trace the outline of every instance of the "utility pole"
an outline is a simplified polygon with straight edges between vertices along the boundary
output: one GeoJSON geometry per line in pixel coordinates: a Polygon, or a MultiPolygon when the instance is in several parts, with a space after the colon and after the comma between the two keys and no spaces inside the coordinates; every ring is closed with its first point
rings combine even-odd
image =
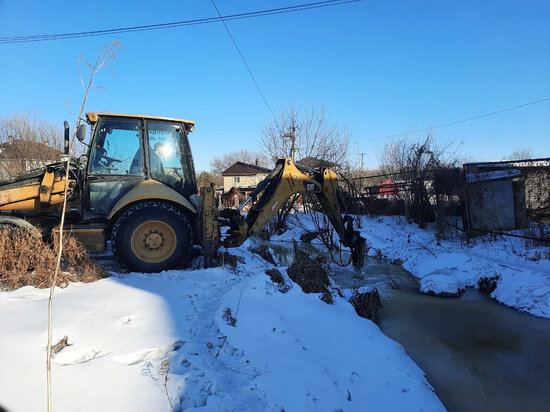
{"type": "Polygon", "coordinates": [[[365,170],[364,169],[364,157],[366,153],[361,153],[361,171],[365,170]]]}
{"type": "Polygon", "coordinates": [[[290,128],[290,133],[286,133],[281,137],[286,137],[290,138],[292,143],[290,155],[294,163],[295,159],[295,155],[296,149],[295,143],[296,137],[296,128],[293,124],[290,128]]]}

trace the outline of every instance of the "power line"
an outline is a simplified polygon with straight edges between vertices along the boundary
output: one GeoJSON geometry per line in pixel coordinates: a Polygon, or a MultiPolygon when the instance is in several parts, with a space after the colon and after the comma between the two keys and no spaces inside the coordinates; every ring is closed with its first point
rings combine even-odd
{"type": "Polygon", "coordinates": [[[175,22],[118,28],[81,32],[50,34],[0,37],[0,44],[7,44],[59,40],[115,34],[152,30],[164,29],[187,26],[213,23],[223,21],[236,20],[274,15],[335,6],[359,2],[364,0],[327,0],[278,8],[255,11],[215,17],[187,20],[175,22]]]}
{"type": "Polygon", "coordinates": [[[268,102],[257,81],[243,55],[234,38],[229,29],[216,4],[214,0],[211,0],[211,2],[214,7],[226,30],[238,53],[250,76],[261,96],[265,104],[272,116],[275,122],[278,122],[268,102]]]}
{"type": "Polygon", "coordinates": [[[410,134],[414,134],[422,132],[426,132],[430,131],[434,129],[445,127],[462,123],[470,121],[499,114],[505,112],[510,111],[528,106],[545,102],[550,100],[550,97],[543,99],[523,104],[516,106],[503,109],[471,117],[464,119],[433,126],[401,133],[370,139],[366,141],[373,141],[392,138],[404,136],[410,134]]]}

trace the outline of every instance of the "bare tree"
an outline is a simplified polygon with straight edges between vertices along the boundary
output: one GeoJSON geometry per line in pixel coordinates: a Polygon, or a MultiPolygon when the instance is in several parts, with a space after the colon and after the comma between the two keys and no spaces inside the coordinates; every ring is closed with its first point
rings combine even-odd
{"type": "Polygon", "coordinates": [[[437,169],[455,166],[458,161],[457,149],[453,149],[452,143],[438,144],[431,133],[422,140],[412,142],[406,139],[397,140],[387,143],[379,158],[380,168],[383,173],[394,174],[393,179],[404,183],[407,190],[401,190],[397,183],[394,189],[389,190],[399,193],[399,197],[403,198],[408,208],[406,214],[416,220],[421,226],[433,218],[433,213],[425,183],[430,173],[437,169]]]}
{"type": "Polygon", "coordinates": [[[269,161],[266,155],[257,152],[246,150],[240,150],[224,154],[224,155],[214,157],[210,162],[211,172],[215,177],[220,176],[223,171],[238,161],[250,164],[256,164],[263,167],[269,167],[269,161]]]}
{"type": "Polygon", "coordinates": [[[297,160],[310,158],[343,166],[348,160],[350,148],[351,133],[343,126],[331,120],[324,107],[318,108],[311,108],[301,111],[292,106],[281,110],[279,120],[265,124],[262,132],[261,143],[264,150],[274,162],[278,158],[290,156],[293,144],[291,136],[295,136],[295,151],[297,160]]]}
{"type": "Polygon", "coordinates": [[[396,140],[386,143],[384,149],[379,158],[380,169],[384,173],[412,173],[412,177],[423,177],[428,170],[443,166],[451,166],[457,164],[457,150],[453,149],[452,144],[448,143],[442,145],[437,143],[433,135],[430,132],[423,140],[415,141],[410,141],[406,139],[396,140]]]}
{"type": "Polygon", "coordinates": [[[41,167],[48,163],[58,161],[63,147],[62,131],[61,126],[40,119],[35,110],[24,113],[13,113],[0,117],[0,177],[9,177],[33,169],[41,167]]]}
{"type": "Polygon", "coordinates": [[[534,154],[533,153],[530,149],[524,148],[517,148],[509,155],[502,160],[517,160],[530,159],[534,158],[534,154]]]}
{"type": "MultiPolygon", "coordinates": [[[[68,158],[66,164],[64,186],[64,198],[59,229],[59,235],[58,252],[55,270],[52,276],[48,304],[48,327],[47,360],[46,364],[47,370],[47,394],[48,412],[52,412],[51,360],[52,358],[52,337],[53,323],[52,321],[54,292],[61,266],[61,261],[63,250],[63,233],[67,203],[71,160],[74,150],[74,145],[77,131],[80,125],[82,115],[84,111],[89,93],[92,88],[98,88],[93,83],[95,75],[103,68],[107,68],[114,74],[109,65],[111,61],[116,60],[116,51],[122,49],[121,43],[117,41],[113,41],[104,45],[93,64],[85,62],[84,64],[89,71],[89,76],[87,81],[85,81],[81,72],[80,78],[84,91],[84,97],[77,117],[75,126],[69,148],[68,158]]],[[[79,69],[83,59],[79,58],[79,69]]]]}
{"type": "MultiPolygon", "coordinates": [[[[301,111],[292,105],[291,107],[281,110],[279,120],[267,123],[262,130],[261,144],[266,154],[274,161],[279,158],[291,156],[297,161],[304,160],[305,165],[314,168],[326,166],[331,167],[347,167],[351,144],[351,133],[343,126],[331,120],[324,107],[318,108],[311,108],[301,111]]],[[[279,210],[276,217],[269,227],[270,232],[280,232],[285,230],[288,216],[292,211],[299,196],[294,196],[286,202],[279,210]]],[[[304,202],[316,201],[305,195],[301,197],[304,202]]]]}
{"type": "MultiPolygon", "coordinates": [[[[197,177],[197,185],[199,189],[202,187],[208,187],[212,181],[213,184],[214,183],[218,184],[221,182],[216,182],[216,180],[212,174],[206,171],[202,171],[197,177]]],[[[220,183],[223,183],[223,179],[222,182],[220,183]]]]}

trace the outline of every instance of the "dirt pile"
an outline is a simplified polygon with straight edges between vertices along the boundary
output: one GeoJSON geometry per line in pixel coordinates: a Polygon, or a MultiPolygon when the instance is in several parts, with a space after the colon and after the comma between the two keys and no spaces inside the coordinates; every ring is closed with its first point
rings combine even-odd
{"type": "Polygon", "coordinates": [[[382,308],[381,299],[378,290],[374,289],[375,290],[363,292],[356,291],[349,301],[352,305],[358,315],[364,318],[371,320],[376,323],[378,322],[378,310],[382,308]]]}
{"type": "Polygon", "coordinates": [[[257,245],[259,246],[254,246],[249,249],[251,252],[257,254],[265,260],[270,263],[274,265],[276,265],[276,263],[272,255],[267,246],[263,245],[257,245]]]}
{"type": "Polygon", "coordinates": [[[279,270],[274,268],[275,269],[268,269],[265,271],[266,275],[270,277],[271,281],[278,285],[278,290],[282,293],[286,293],[290,290],[291,286],[285,282],[285,280],[282,274],[279,270]]]}
{"type": "Polygon", "coordinates": [[[278,269],[269,269],[265,271],[266,275],[269,276],[272,281],[277,284],[282,285],[285,283],[284,279],[281,273],[278,269]]]}
{"type": "Polygon", "coordinates": [[[287,272],[291,280],[300,285],[304,293],[322,293],[323,295],[321,299],[327,303],[332,303],[332,294],[329,289],[330,284],[330,280],[328,276],[329,271],[325,260],[320,256],[312,257],[307,253],[301,249],[294,242],[294,258],[292,263],[287,272]]]}
{"type": "Polygon", "coordinates": [[[501,278],[497,275],[498,276],[488,277],[483,277],[478,280],[477,284],[480,291],[481,292],[490,295],[496,288],[498,284],[498,280],[501,278]]]}
{"type": "MultiPolygon", "coordinates": [[[[51,242],[46,242],[32,233],[22,230],[15,230],[0,226],[0,289],[11,290],[30,285],[39,288],[45,288],[50,286],[50,280],[55,270],[58,247],[58,239],[55,235],[51,242]]],[[[65,286],[70,282],[91,282],[108,276],[89,255],[84,246],[77,240],[69,235],[64,237],[61,269],[57,281],[57,286],[65,286]]]]}
{"type": "Polygon", "coordinates": [[[310,243],[316,238],[319,236],[319,232],[315,231],[306,231],[300,236],[300,240],[305,243],[310,243]]]}
{"type": "Polygon", "coordinates": [[[233,255],[228,252],[224,252],[223,254],[220,254],[219,259],[221,266],[225,266],[226,265],[230,266],[233,271],[236,271],[238,263],[244,264],[245,262],[244,258],[240,256],[233,255]]]}

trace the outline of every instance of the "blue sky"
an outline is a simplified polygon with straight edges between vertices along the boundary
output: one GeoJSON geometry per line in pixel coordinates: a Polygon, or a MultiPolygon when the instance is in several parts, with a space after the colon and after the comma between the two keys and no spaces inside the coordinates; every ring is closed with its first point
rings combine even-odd
{"type": "MultiPolygon", "coordinates": [[[[367,1],[347,5],[231,22],[227,23],[275,112],[292,104],[298,107],[325,106],[332,119],[347,126],[353,134],[354,154],[366,153],[366,166],[376,167],[377,156],[387,139],[381,137],[458,120],[550,97],[550,1],[464,1],[460,2],[442,1],[367,1]]],[[[117,78],[103,71],[96,80],[107,89],[93,92],[88,102],[87,111],[111,111],[188,118],[198,122],[191,139],[197,170],[208,169],[210,157],[239,149],[257,149],[263,123],[272,119],[221,23],[194,26],[97,37],[19,44],[0,44],[0,114],[36,109],[43,119],[54,122],[75,118],[67,109],[77,112],[83,95],[76,62],[80,55],[91,61],[105,42],[119,39],[125,48],[113,65],[117,78]]],[[[210,17],[217,15],[210,1],[98,1],[90,2],[0,0],[0,37],[84,31],[210,17]]],[[[463,156],[478,160],[499,160],[517,148],[528,148],[538,157],[550,157],[550,101],[497,115],[435,130],[436,139],[458,145],[463,156]]],[[[216,0],[222,15],[299,4],[301,0],[254,1],[216,0]]]]}

